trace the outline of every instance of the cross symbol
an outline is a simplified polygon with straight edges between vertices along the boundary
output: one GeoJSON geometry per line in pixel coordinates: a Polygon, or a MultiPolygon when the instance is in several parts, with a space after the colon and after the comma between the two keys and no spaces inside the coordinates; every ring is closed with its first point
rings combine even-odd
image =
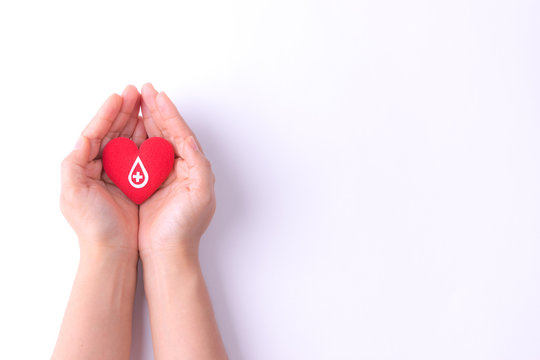
{"type": "Polygon", "coordinates": [[[140,172],[138,171],[137,170],[136,174],[132,175],[132,176],[135,180],[136,183],[139,183],[140,181],[144,176],[140,175],[140,172]]]}

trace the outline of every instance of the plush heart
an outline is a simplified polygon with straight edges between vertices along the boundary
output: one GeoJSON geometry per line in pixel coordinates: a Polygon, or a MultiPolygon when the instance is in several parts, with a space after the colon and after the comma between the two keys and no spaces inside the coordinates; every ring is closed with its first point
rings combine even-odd
{"type": "Polygon", "coordinates": [[[174,165],[174,151],[171,144],[165,139],[158,137],[152,137],[143,142],[139,150],[134,142],[127,138],[120,137],[109,141],[103,150],[102,157],[103,169],[109,177],[122,192],[136,204],[141,204],[152,195],[167,178],[174,165]]]}

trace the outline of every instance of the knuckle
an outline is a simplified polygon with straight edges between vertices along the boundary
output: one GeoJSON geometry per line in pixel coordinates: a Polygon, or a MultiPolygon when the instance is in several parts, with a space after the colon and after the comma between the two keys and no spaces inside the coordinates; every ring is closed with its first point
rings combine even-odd
{"type": "Polygon", "coordinates": [[[211,163],[206,157],[204,158],[203,159],[202,164],[203,166],[211,171],[212,167],[211,163]]]}
{"type": "Polygon", "coordinates": [[[61,210],[64,215],[68,214],[77,208],[80,208],[81,201],[84,189],[82,188],[71,186],[62,186],[60,194],[60,199],[59,201],[61,210]]]}
{"type": "Polygon", "coordinates": [[[204,169],[206,170],[207,176],[212,182],[215,182],[215,177],[213,171],[211,162],[206,158],[205,158],[203,162],[204,169]]]}
{"type": "Polygon", "coordinates": [[[69,198],[64,191],[62,191],[59,201],[59,205],[62,215],[63,213],[65,217],[69,212],[68,210],[70,206],[69,205],[71,202],[69,198]]]}
{"type": "Polygon", "coordinates": [[[70,165],[70,161],[69,156],[65,158],[61,161],[60,168],[62,173],[66,172],[70,165]]]}
{"type": "Polygon", "coordinates": [[[66,208],[67,210],[67,200],[63,191],[62,192],[59,198],[59,206],[61,213],[65,215],[67,213],[66,208]]]}
{"type": "Polygon", "coordinates": [[[64,206],[67,204],[71,203],[73,199],[75,196],[75,192],[73,188],[69,186],[64,186],[61,190],[60,197],[60,201],[62,206],[64,206]]]}
{"type": "Polygon", "coordinates": [[[201,200],[204,205],[208,207],[211,207],[215,202],[215,198],[214,191],[210,190],[206,191],[203,191],[202,193],[201,200]]]}
{"type": "Polygon", "coordinates": [[[61,167],[64,168],[69,162],[69,156],[65,157],[61,162],[61,167]]]}

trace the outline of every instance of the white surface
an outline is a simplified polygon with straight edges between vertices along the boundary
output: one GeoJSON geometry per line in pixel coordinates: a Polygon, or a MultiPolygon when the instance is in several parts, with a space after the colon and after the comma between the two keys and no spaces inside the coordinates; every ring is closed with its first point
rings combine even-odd
{"type": "MultiPolygon", "coordinates": [[[[47,359],[53,348],[78,261],[77,240],[58,210],[59,164],[103,99],[127,85],[152,81],[158,89],[167,91],[197,134],[213,164],[217,179],[218,211],[201,247],[202,263],[230,359],[540,359],[540,105],[539,2],[531,1],[274,1],[128,2],[124,3],[55,1],[5,2],[0,5],[0,94],[2,132],[1,150],[0,355],[2,359],[47,359]]],[[[138,287],[132,359],[151,359],[151,341],[142,290],[138,287]]]]}

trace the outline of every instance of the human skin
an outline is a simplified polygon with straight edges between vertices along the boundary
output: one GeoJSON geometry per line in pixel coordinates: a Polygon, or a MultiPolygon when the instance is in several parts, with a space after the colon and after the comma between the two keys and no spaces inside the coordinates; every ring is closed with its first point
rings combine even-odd
{"type": "Polygon", "coordinates": [[[62,163],[60,208],[77,235],[80,248],[80,263],[52,359],[129,359],[133,304],[136,282],[136,269],[138,258],[138,208],[102,173],[101,152],[107,141],[119,136],[131,137],[140,144],[146,136],[142,119],[138,118],[140,95],[135,87],[129,85],[120,96],[116,94],[109,97],[93,119],[83,131],[74,149],[62,163]]]}
{"type": "Polygon", "coordinates": [[[139,214],[140,218],[138,242],[143,269],[146,296],[148,301],[155,359],[228,359],[215,319],[207,289],[201,271],[198,254],[200,238],[208,226],[215,210],[214,179],[210,164],[201,149],[193,133],[178,112],[174,105],[165,93],[158,93],[151,84],[144,84],[141,93],[142,97],[141,106],[145,128],[149,136],[159,136],[165,138],[172,144],[177,156],[172,174],[160,189],[150,198],[140,206],[139,214]]]}
{"type": "Polygon", "coordinates": [[[83,132],[75,148],[62,164],[61,210],[77,234],[80,246],[80,264],[52,359],[129,359],[132,313],[136,279],[136,268],[139,255],[143,264],[145,289],[148,300],[155,359],[227,359],[226,353],[221,339],[199,263],[198,252],[199,242],[215,211],[214,178],[210,165],[193,134],[165,93],[156,93],[151,84],[143,86],[142,97],[133,86],[128,86],[121,96],[112,94],[83,132]],[[118,189],[102,171],[101,152],[108,141],[119,136],[132,138],[138,146],[149,136],[162,136],[174,146],[176,156],[174,168],[166,182],[141,206],[135,205],[118,189]],[[138,117],[140,104],[143,116],[138,117]]]}

